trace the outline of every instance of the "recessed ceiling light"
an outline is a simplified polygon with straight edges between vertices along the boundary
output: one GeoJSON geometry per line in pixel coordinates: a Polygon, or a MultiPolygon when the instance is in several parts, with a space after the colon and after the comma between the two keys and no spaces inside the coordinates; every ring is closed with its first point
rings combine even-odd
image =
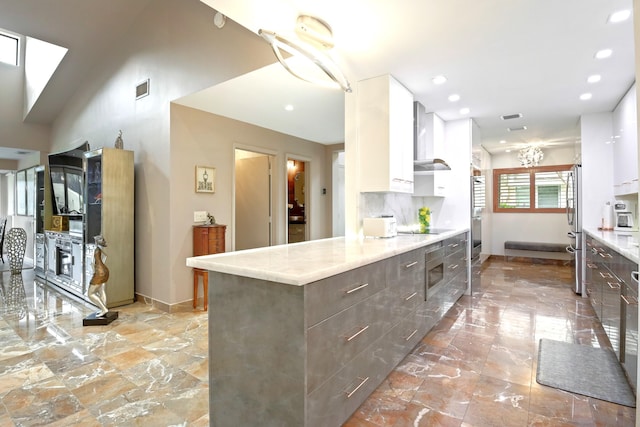
{"type": "Polygon", "coordinates": [[[466,107],[465,108],[461,108],[459,111],[460,114],[462,115],[466,115],[470,113],[470,109],[466,107]]]}
{"type": "Polygon", "coordinates": [[[510,132],[525,130],[527,130],[527,126],[523,126],[525,125],[518,127],[509,127],[506,129],[510,132]]]}
{"type": "Polygon", "coordinates": [[[450,102],[456,102],[460,100],[460,95],[456,94],[453,94],[449,96],[448,99],[450,102]]]}
{"type": "Polygon", "coordinates": [[[437,85],[439,85],[444,83],[448,80],[447,79],[444,75],[439,75],[432,78],[432,82],[437,85]]]}
{"type": "Polygon", "coordinates": [[[612,49],[604,49],[597,52],[596,51],[595,58],[598,59],[602,59],[610,57],[612,54],[612,49]]]}
{"type": "Polygon", "coordinates": [[[616,23],[621,22],[627,20],[630,16],[632,11],[628,10],[620,10],[609,15],[608,20],[609,23],[616,23]]]}
{"type": "Polygon", "coordinates": [[[597,74],[593,75],[592,75],[587,78],[587,82],[590,83],[596,83],[600,81],[601,80],[601,76],[597,74]]]}
{"type": "Polygon", "coordinates": [[[592,94],[590,93],[584,93],[580,95],[580,100],[590,100],[592,98],[592,94]]]}
{"type": "Polygon", "coordinates": [[[501,144],[505,144],[506,142],[506,140],[500,140],[499,143],[501,144]]]}
{"type": "Polygon", "coordinates": [[[511,149],[506,149],[505,152],[510,153],[511,151],[511,149]]]}
{"type": "Polygon", "coordinates": [[[287,111],[292,111],[294,110],[294,106],[290,104],[288,104],[284,106],[284,109],[287,111]]]}

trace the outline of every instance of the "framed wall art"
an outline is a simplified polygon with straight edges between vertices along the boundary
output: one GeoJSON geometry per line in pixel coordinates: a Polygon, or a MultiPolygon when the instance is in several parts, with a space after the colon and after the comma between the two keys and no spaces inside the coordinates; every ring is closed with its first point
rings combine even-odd
{"type": "Polygon", "coordinates": [[[195,173],[195,188],[196,192],[201,193],[215,193],[215,168],[206,166],[196,166],[195,173]]]}

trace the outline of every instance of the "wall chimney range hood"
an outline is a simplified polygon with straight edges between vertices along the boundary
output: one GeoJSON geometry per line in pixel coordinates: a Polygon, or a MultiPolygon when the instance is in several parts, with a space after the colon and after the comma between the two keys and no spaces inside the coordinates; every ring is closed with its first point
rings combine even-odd
{"type": "Polygon", "coordinates": [[[443,124],[442,120],[434,113],[427,113],[425,108],[420,102],[414,101],[414,174],[429,173],[436,171],[451,170],[448,164],[442,159],[435,157],[434,153],[435,139],[444,140],[443,124]],[[436,122],[441,122],[439,127],[436,122]]]}
{"type": "Polygon", "coordinates": [[[432,159],[414,160],[414,173],[427,172],[447,170],[451,170],[450,166],[443,160],[438,158],[434,158],[432,159]]]}

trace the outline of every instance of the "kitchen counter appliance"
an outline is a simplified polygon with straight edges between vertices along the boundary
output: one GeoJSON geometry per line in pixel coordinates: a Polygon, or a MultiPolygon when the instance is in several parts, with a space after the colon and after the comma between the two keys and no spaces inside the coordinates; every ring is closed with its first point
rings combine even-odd
{"type": "Polygon", "coordinates": [[[397,226],[396,219],[392,216],[380,216],[382,217],[368,218],[363,218],[363,233],[365,237],[372,237],[385,238],[397,236],[397,226]]]}
{"type": "Polygon", "coordinates": [[[631,231],[634,226],[633,214],[628,208],[626,203],[622,201],[615,201],[614,205],[614,209],[615,221],[614,230],[619,231],[631,231]]]}

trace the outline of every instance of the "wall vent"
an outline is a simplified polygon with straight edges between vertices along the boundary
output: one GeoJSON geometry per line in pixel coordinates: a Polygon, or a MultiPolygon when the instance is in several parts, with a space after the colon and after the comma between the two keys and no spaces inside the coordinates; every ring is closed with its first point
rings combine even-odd
{"type": "Polygon", "coordinates": [[[526,130],[527,128],[527,126],[522,126],[518,127],[510,127],[506,129],[510,132],[526,130]]]}
{"type": "Polygon", "coordinates": [[[146,79],[146,80],[140,83],[136,86],[136,99],[139,99],[149,95],[149,79],[146,79]]]}
{"type": "Polygon", "coordinates": [[[17,150],[16,153],[18,155],[26,155],[32,153],[29,151],[17,150]]]}
{"type": "Polygon", "coordinates": [[[502,120],[508,120],[520,118],[523,116],[521,113],[518,113],[514,114],[504,115],[500,116],[502,120]]]}

